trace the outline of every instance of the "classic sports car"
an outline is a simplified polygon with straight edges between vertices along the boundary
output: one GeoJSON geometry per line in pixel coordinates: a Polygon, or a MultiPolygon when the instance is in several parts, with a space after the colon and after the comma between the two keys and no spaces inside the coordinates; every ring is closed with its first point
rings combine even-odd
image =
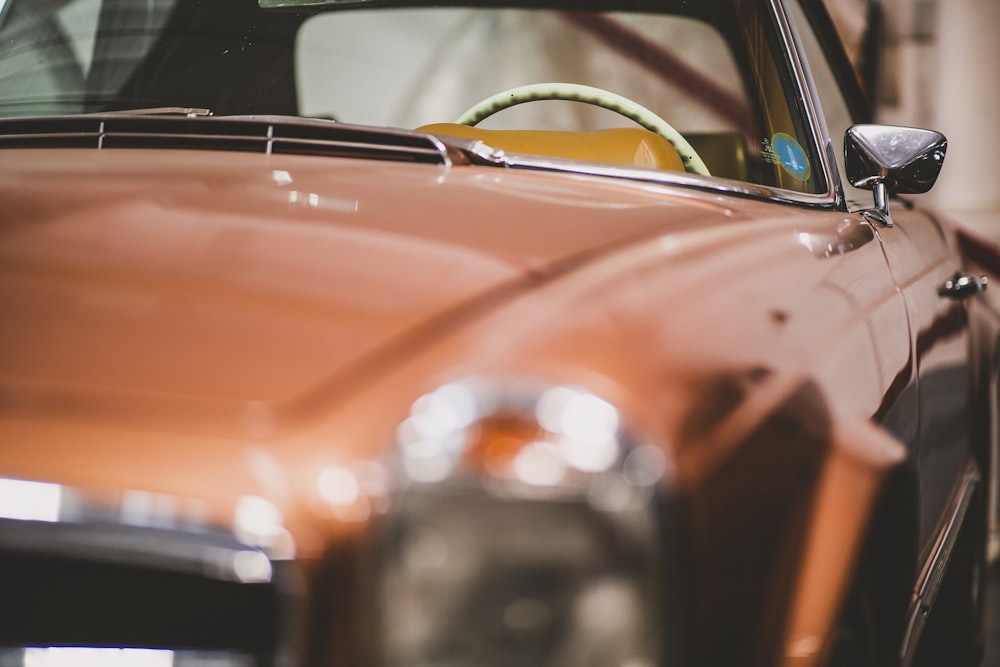
{"type": "Polygon", "coordinates": [[[466,3],[371,0],[0,0],[0,664],[630,667],[717,666],[976,664],[981,652],[983,566],[999,329],[980,295],[986,279],[966,271],[953,228],[904,197],[930,189],[942,166],[946,139],[933,131],[871,124],[860,77],[820,0],[487,0],[466,3]]]}

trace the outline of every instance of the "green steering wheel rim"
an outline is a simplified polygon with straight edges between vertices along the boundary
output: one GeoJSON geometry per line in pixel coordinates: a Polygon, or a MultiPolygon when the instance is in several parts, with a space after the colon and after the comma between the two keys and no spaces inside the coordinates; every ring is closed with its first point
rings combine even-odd
{"type": "Polygon", "coordinates": [[[616,112],[667,140],[679,154],[686,171],[705,176],[711,175],[705,163],[686,139],[668,123],[650,110],[627,98],[599,88],[577,84],[552,82],[525,85],[500,92],[475,104],[461,115],[455,122],[461,124],[474,126],[484,119],[502,110],[527,102],[550,100],[576,101],[594,105],[616,112]]]}

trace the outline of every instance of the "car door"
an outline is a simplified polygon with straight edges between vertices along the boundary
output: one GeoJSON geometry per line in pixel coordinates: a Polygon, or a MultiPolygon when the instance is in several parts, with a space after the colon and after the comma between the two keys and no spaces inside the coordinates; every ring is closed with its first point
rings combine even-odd
{"type": "MultiPolygon", "coordinates": [[[[970,452],[971,383],[969,317],[961,298],[951,298],[939,289],[960,269],[960,260],[954,239],[939,218],[904,201],[893,201],[890,205],[894,226],[878,226],[877,233],[896,286],[904,300],[910,332],[910,361],[897,377],[896,401],[872,417],[907,444],[919,498],[919,539],[921,562],[927,556],[940,529],[946,524],[950,501],[960,488],[970,452]]],[[[854,83],[856,75],[832,39],[832,25],[821,25],[822,16],[814,10],[806,13],[798,2],[789,3],[797,21],[841,175],[845,174],[843,136],[852,123],[868,121],[867,104],[854,83]]],[[[873,206],[873,193],[853,188],[842,178],[847,208],[856,213],[873,206]]]]}
{"type": "Polygon", "coordinates": [[[944,286],[960,268],[960,259],[946,229],[933,215],[897,204],[893,209],[894,227],[881,230],[880,234],[896,283],[905,299],[911,330],[911,347],[918,376],[919,416],[916,459],[920,497],[920,542],[923,554],[927,553],[935,536],[949,520],[949,502],[953,495],[961,491],[963,472],[971,456],[972,372],[969,355],[970,347],[969,318],[962,294],[950,291],[944,286]]]}

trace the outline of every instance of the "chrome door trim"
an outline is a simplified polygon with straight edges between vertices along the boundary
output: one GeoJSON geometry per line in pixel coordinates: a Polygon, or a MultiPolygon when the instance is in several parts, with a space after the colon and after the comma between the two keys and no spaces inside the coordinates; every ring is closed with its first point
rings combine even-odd
{"type": "Polygon", "coordinates": [[[910,667],[915,656],[915,651],[940,588],[961,529],[968,513],[972,498],[980,483],[981,477],[978,467],[971,459],[967,464],[961,479],[950,500],[945,520],[938,530],[927,558],[921,568],[909,607],[907,624],[899,654],[901,667],[910,667]]]}
{"type": "Polygon", "coordinates": [[[806,119],[813,135],[812,139],[827,183],[827,191],[824,196],[838,209],[846,210],[846,201],[840,173],[833,153],[832,142],[825,118],[822,113],[819,97],[811,71],[805,60],[805,51],[798,33],[799,28],[795,23],[787,4],[788,0],[771,0],[772,13],[777,18],[779,38],[783,41],[782,50],[805,106],[806,119]]]}

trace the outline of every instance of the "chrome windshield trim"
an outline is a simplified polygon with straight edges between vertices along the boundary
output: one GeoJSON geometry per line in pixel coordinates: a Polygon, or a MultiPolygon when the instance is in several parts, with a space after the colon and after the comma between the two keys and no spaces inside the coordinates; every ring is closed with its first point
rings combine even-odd
{"type": "Polygon", "coordinates": [[[438,137],[448,146],[464,155],[465,160],[454,160],[460,163],[525,170],[547,171],[585,176],[606,177],[665,186],[677,186],[720,195],[752,198],[819,208],[831,206],[832,202],[827,195],[815,195],[777,188],[771,188],[746,182],[698,175],[692,173],[603,164],[559,158],[507,152],[489,146],[480,141],[467,140],[450,137],[438,137]]]}
{"type": "Polygon", "coordinates": [[[914,659],[917,646],[939,591],[974,494],[981,481],[980,471],[974,461],[969,461],[961,479],[951,498],[945,520],[939,529],[927,558],[921,568],[910,604],[906,629],[899,654],[901,667],[909,667],[914,659]]]}
{"type": "Polygon", "coordinates": [[[722,195],[728,195],[770,200],[782,203],[801,204],[818,207],[831,204],[829,198],[823,195],[814,195],[714,177],[709,177],[683,172],[658,171],[650,169],[609,166],[560,160],[555,158],[538,158],[526,155],[507,155],[507,165],[513,168],[568,172],[582,175],[612,177],[616,178],[664,185],[679,186],[722,195]]]}
{"type": "Polygon", "coordinates": [[[846,202],[835,158],[832,153],[832,143],[825,119],[821,112],[818,93],[808,65],[804,61],[804,47],[789,15],[788,0],[770,0],[772,11],[777,20],[785,59],[791,68],[797,90],[804,102],[806,118],[812,133],[812,141],[821,163],[824,176],[827,181],[827,192],[817,196],[824,198],[828,203],[840,209],[846,210],[846,202]]]}

